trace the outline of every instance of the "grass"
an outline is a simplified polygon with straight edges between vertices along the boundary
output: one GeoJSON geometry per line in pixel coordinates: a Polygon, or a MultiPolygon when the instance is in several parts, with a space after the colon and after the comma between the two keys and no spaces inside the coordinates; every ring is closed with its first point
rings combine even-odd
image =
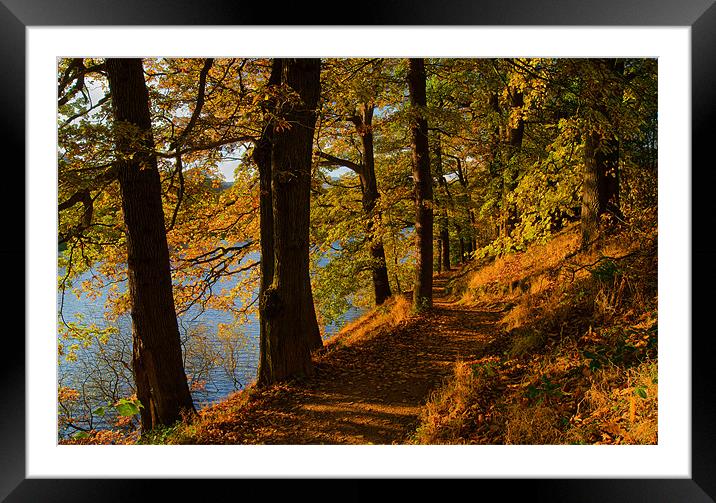
{"type": "Polygon", "coordinates": [[[498,324],[500,331],[485,356],[491,361],[492,374],[488,374],[480,362],[463,362],[457,365],[453,375],[426,405],[413,441],[417,443],[536,444],[656,444],[658,439],[657,286],[656,232],[647,238],[634,239],[627,231],[607,237],[596,246],[584,251],[579,251],[579,234],[576,225],[562,232],[546,245],[534,246],[524,252],[502,257],[461,277],[453,291],[461,292],[459,303],[477,308],[503,306],[505,312],[498,324]]]}
{"type": "Polygon", "coordinates": [[[444,386],[435,392],[427,403],[423,413],[423,420],[415,433],[414,440],[419,443],[442,444],[463,443],[464,434],[467,427],[471,426],[472,420],[481,418],[471,418],[469,412],[471,398],[479,393],[484,384],[480,374],[473,371],[473,366],[465,362],[461,361],[456,363],[453,378],[447,381],[444,386]]]}
{"type": "MultiPolygon", "coordinates": [[[[580,251],[577,226],[559,233],[551,242],[514,254],[446,275],[449,288],[460,306],[504,312],[496,326],[498,332],[480,359],[456,362],[452,376],[432,394],[424,408],[412,442],[420,444],[654,444],[658,442],[657,283],[656,235],[632,239],[628,233],[612,235],[591,249],[580,251]]],[[[160,444],[195,444],[236,443],[244,415],[278,396],[294,393],[299,383],[286,383],[262,389],[249,387],[171,427],[152,431],[139,438],[136,433],[104,431],[62,443],[110,444],[127,443],[160,444]]],[[[409,297],[396,295],[343,328],[314,357],[318,364],[340,348],[389,334],[415,316],[409,297]]]]}
{"type": "Polygon", "coordinates": [[[369,311],[362,316],[345,325],[337,334],[325,343],[322,355],[328,354],[337,347],[349,345],[361,340],[366,340],[380,335],[397,327],[409,319],[413,315],[411,302],[405,295],[393,295],[383,304],[369,311]]]}

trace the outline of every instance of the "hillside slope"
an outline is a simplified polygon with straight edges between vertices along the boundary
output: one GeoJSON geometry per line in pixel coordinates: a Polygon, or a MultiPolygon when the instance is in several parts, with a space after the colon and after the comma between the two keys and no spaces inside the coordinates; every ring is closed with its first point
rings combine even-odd
{"type": "Polygon", "coordinates": [[[658,367],[657,363],[657,236],[618,233],[585,251],[579,251],[578,227],[572,227],[557,235],[546,245],[534,246],[522,253],[506,256],[482,267],[459,274],[448,284],[456,304],[473,309],[503,309],[498,325],[500,331],[482,358],[459,362],[452,377],[431,398],[424,410],[414,442],[424,443],[533,444],[657,444],[658,367]]]}
{"type": "Polygon", "coordinates": [[[653,444],[657,442],[657,283],[656,234],[632,239],[619,233],[586,251],[579,251],[578,228],[572,227],[555,236],[549,243],[494,260],[473,261],[463,268],[435,277],[433,309],[414,315],[407,296],[396,296],[346,327],[315,356],[316,374],[309,378],[261,389],[253,386],[201,411],[198,417],[138,438],[136,432],[124,437],[120,432],[101,431],[62,443],[279,444],[602,444],[653,444]]]}

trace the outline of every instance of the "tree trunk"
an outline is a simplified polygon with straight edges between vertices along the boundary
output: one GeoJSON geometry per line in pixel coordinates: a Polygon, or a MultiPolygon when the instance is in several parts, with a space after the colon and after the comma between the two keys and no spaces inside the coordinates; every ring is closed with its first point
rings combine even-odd
{"type": "Polygon", "coordinates": [[[391,292],[382,238],[376,235],[376,229],[380,224],[380,214],[375,210],[380,196],[377,187],[377,182],[375,172],[374,149],[374,141],[372,127],[372,122],[374,107],[365,103],[362,117],[356,116],[353,121],[361,138],[364,157],[362,171],[359,175],[363,192],[362,205],[368,221],[367,233],[370,243],[370,254],[373,262],[372,269],[372,275],[376,305],[381,305],[391,296],[391,292]]]}
{"type": "Polygon", "coordinates": [[[505,164],[505,170],[503,178],[502,234],[506,238],[517,225],[518,219],[517,211],[516,207],[508,202],[508,194],[515,190],[517,183],[517,175],[515,167],[512,165],[514,157],[521,149],[524,133],[524,120],[522,116],[521,110],[524,105],[524,100],[523,93],[514,89],[510,89],[510,103],[511,115],[513,110],[519,110],[519,117],[515,124],[510,123],[511,119],[508,119],[507,132],[507,148],[505,164]]]}
{"type": "MultiPolygon", "coordinates": [[[[269,288],[273,282],[274,272],[274,263],[273,210],[271,181],[272,177],[271,161],[272,143],[274,124],[270,119],[264,126],[262,134],[253,151],[253,158],[259,170],[259,191],[261,260],[260,267],[261,278],[260,283],[259,299],[264,299],[269,288]]],[[[266,342],[269,331],[268,320],[263,311],[263,307],[260,301],[259,310],[260,334],[259,376],[257,381],[262,382],[268,380],[270,376],[263,375],[269,370],[268,359],[269,355],[266,342]]],[[[268,82],[268,86],[279,86],[281,81],[281,59],[274,59],[272,63],[272,71],[268,82]]],[[[274,102],[270,102],[267,113],[273,113],[274,102]]]]}
{"type": "Polygon", "coordinates": [[[618,173],[619,155],[618,139],[605,139],[598,133],[593,131],[586,134],[584,152],[585,171],[583,179],[581,220],[582,230],[582,246],[586,247],[596,238],[598,233],[600,216],[606,213],[621,216],[619,205],[619,177],[618,173]]]}
{"type": "Polygon", "coordinates": [[[145,84],[142,59],[106,59],[106,68],[112,100],[115,139],[118,156],[118,174],[126,232],[128,277],[133,334],[133,357],[132,362],[138,398],[143,406],[140,410],[141,427],[144,432],[161,425],[169,425],[181,419],[183,413],[195,412],[183,366],[180,338],[173,296],[170,265],[161,195],[161,187],[152,134],[148,92],[145,84]]]}
{"type": "Polygon", "coordinates": [[[440,239],[442,248],[441,252],[442,266],[445,271],[451,271],[450,256],[450,244],[448,224],[447,210],[443,208],[440,221],[440,239]]]}
{"type": "Polygon", "coordinates": [[[473,251],[474,251],[473,247],[473,243],[471,239],[467,239],[466,250],[466,259],[469,261],[472,257],[473,251]]]}
{"type": "Polygon", "coordinates": [[[599,179],[599,215],[608,212],[617,216],[621,216],[619,198],[619,141],[613,138],[601,139],[600,144],[601,146],[595,154],[595,161],[598,167],[599,179]]]}
{"type": "MultiPolygon", "coordinates": [[[[448,206],[452,207],[453,203],[447,182],[443,174],[442,163],[442,151],[440,134],[437,132],[435,143],[435,170],[442,192],[441,198],[443,204],[441,204],[439,226],[440,244],[442,248],[439,253],[442,261],[442,268],[446,271],[450,271],[450,250],[449,225],[448,206]]],[[[436,197],[435,203],[439,202],[436,197]]]]}
{"type": "MultiPolygon", "coordinates": [[[[610,121],[613,131],[609,134],[600,139],[600,147],[596,153],[596,161],[599,167],[600,181],[599,193],[600,197],[600,214],[607,212],[621,218],[619,191],[620,173],[619,167],[620,151],[617,130],[618,126],[614,113],[607,109],[606,105],[600,104],[599,108],[601,113],[610,121]]],[[[620,97],[623,93],[623,86],[620,81],[624,72],[624,61],[620,59],[603,60],[608,70],[612,73],[616,81],[614,93],[620,97]]]]}
{"type": "MultiPolygon", "coordinates": [[[[262,334],[258,384],[263,385],[312,374],[311,351],[322,346],[312,295],[309,270],[309,237],[311,168],[313,137],[316,119],[316,108],[320,92],[320,59],[291,59],[274,64],[271,80],[277,80],[273,72],[279,72],[281,84],[287,86],[297,93],[302,102],[286,104],[275,113],[291,126],[277,130],[271,124],[270,143],[270,165],[273,254],[273,277],[270,285],[264,284],[259,306],[262,334]]],[[[262,220],[261,228],[262,239],[268,236],[268,224],[262,220]]]]}
{"type": "MultiPolygon", "coordinates": [[[[477,252],[476,226],[476,221],[474,213],[472,209],[468,210],[468,214],[470,225],[470,229],[469,236],[470,246],[469,248],[471,252],[477,252]]],[[[472,255],[468,258],[472,259],[473,257],[472,255]]]]}
{"type": "Polygon", "coordinates": [[[584,169],[582,191],[581,225],[582,237],[582,248],[586,248],[596,237],[598,232],[600,200],[599,193],[599,166],[596,160],[596,153],[599,142],[599,135],[593,131],[586,134],[584,148],[584,169]]]}
{"type": "Polygon", "coordinates": [[[441,237],[438,237],[437,242],[437,260],[435,266],[437,268],[437,272],[439,275],[442,271],[442,246],[441,237]]]}
{"type": "MultiPolygon", "coordinates": [[[[476,221],[474,212],[471,207],[471,199],[468,185],[468,181],[462,167],[461,159],[459,157],[451,156],[456,160],[458,180],[462,188],[463,194],[467,202],[465,206],[465,211],[469,225],[467,235],[468,244],[467,246],[468,260],[472,258],[471,253],[477,249],[475,235],[476,221]]],[[[462,233],[458,226],[458,234],[462,237],[462,233]]]]}
{"type": "Polygon", "coordinates": [[[416,210],[415,224],[417,257],[416,262],[416,272],[413,295],[413,306],[415,310],[421,310],[432,306],[433,241],[433,213],[432,206],[433,192],[430,168],[427,121],[425,115],[426,101],[426,78],[424,66],[424,59],[409,59],[409,67],[407,76],[410,98],[411,110],[414,115],[411,125],[411,138],[413,154],[413,165],[414,195],[416,210]]]}
{"type": "MultiPolygon", "coordinates": [[[[615,114],[606,107],[604,93],[605,89],[597,93],[596,108],[602,116],[606,118],[612,131],[602,135],[593,128],[588,129],[585,135],[584,156],[585,167],[582,192],[582,208],[580,216],[582,231],[582,247],[585,248],[595,240],[599,231],[599,217],[606,212],[621,218],[619,195],[619,143],[618,136],[614,131],[618,126],[615,118],[615,114]]],[[[604,66],[604,72],[617,80],[612,92],[620,96],[623,90],[620,80],[624,71],[624,60],[614,59],[609,60],[601,59],[592,64],[604,66]]]]}

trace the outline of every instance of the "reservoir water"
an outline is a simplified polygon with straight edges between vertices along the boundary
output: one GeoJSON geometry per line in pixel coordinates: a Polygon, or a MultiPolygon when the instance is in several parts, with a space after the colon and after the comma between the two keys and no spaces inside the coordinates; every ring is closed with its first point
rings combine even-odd
{"type": "MultiPolygon", "coordinates": [[[[237,325],[231,312],[209,309],[204,310],[194,306],[178,318],[187,374],[196,408],[201,408],[218,401],[235,391],[242,389],[254,381],[257,373],[259,350],[259,327],[256,315],[237,325]],[[219,337],[218,328],[221,323],[233,326],[223,337],[219,337]]],[[[63,296],[58,292],[58,313],[61,305],[64,321],[78,322],[85,326],[95,325],[100,329],[112,326],[117,330],[105,345],[95,342],[88,347],[81,346],[76,350],[77,359],[71,362],[60,356],[58,367],[58,383],[81,392],[83,414],[75,414],[76,420],[87,429],[99,429],[107,426],[101,417],[96,417],[92,412],[98,407],[107,404],[107,395],[116,399],[131,396],[133,389],[131,370],[131,320],[128,314],[109,324],[105,318],[105,304],[108,292],[102,292],[95,300],[83,294],[80,298],[68,291],[63,296]]],[[[330,338],[346,323],[362,314],[358,308],[350,308],[338,321],[322,327],[324,339],[330,338]]],[[[92,276],[87,273],[74,282],[78,284],[92,276]]],[[[234,286],[230,280],[218,286],[229,289],[234,286]]],[[[60,436],[73,433],[74,429],[61,429],[60,436]]],[[[119,285],[121,291],[126,289],[126,282],[119,285]]],[[[72,341],[60,341],[68,345],[72,341]]]]}

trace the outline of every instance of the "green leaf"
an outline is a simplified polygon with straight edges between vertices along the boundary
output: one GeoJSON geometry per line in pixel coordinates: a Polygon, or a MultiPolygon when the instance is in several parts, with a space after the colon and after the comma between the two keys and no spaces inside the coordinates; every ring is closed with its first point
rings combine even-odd
{"type": "Polygon", "coordinates": [[[94,414],[101,417],[104,416],[106,411],[104,406],[101,406],[99,407],[93,411],[93,415],[94,414]]]}
{"type": "Polygon", "coordinates": [[[86,432],[82,431],[79,431],[72,435],[72,438],[78,439],[82,439],[90,437],[88,436],[90,435],[86,432]]]}
{"type": "Polygon", "coordinates": [[[128,417],[133,416],[139,413],[139,409],[133,404],[129,403],[123,403],[125,404],[120,404],[115,407],[119,415],[128,417]]]}
{"type": "Polygon", "coordinates": [[[647,393],[645,388],[641,387],[636,387],[634,391],[635,395],[636,395],[642,398],[642,399],[646,399],[647,397],[647,393]]]}
{"type": "Polygon", "coordinates": [[[119,415],[128,417],[133,416],[139,413],[139,409],[141,405],[137,400],[137,402],[125,399],[121,399],[123,400],[118,401],[115,407],[119,415]]]}

